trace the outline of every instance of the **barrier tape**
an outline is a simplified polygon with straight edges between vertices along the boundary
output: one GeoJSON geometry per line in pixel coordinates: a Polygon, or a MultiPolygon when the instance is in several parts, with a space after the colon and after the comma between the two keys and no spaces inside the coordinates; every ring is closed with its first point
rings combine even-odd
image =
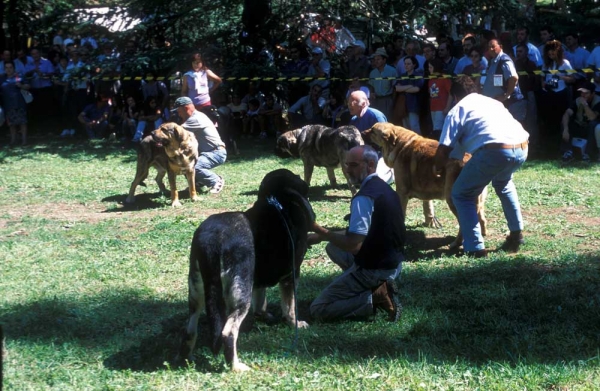
{"type": "MultiPolygon", "coordinates": [[[[354,78],[349,78],[329,77],[331,78],[306,76],[302,77],[297,76],[287,77],[225,77],[221,80],[228,81],[275,81],[279,82],[286,81],[294,82],[297,81],[308,82],[317,80],[322,81],[344,81],[349,82],[355,80],[354,78]]],[[[177,75],[153,77],[135,76],[123,76],[119,75],[113,76],[99,76],[73,77],[68,77],[68,81],[85,81],[90,80],[115,81],[119,80],[130,81],[130,80],[139,81],[143,80],[150,81],[179,80],[182,76],[177,75]]],[[[412,76],[391,77],[359,78],[360,81],[379,80],[408,80],[412,79],[417,80],[424,79],[424,80],[444,78],[449,79],[453,79],[459,76],[468,76],[477,77],[484,76],[487,74],[477,73],[468,75],[460,73],[455,75],[445,74],[425,77],[420,75],[412,76]]],[[[532,73],[537,76],[548,74],[564,74],[587,73],[593,73],[600,70],[600,68],[593,69],[591,68],[564,70],[550,70],[546,71],[540,70],[535,70],[531,72],[523,71],[518,71],[517,74],[521,76],[526,76],[532,73]]],[[[38,77],[37,79],[50,80],[63,80],[58,77],[38,77]]],[[[23,77],[28,80],[36,79],[33,77],[23,77]]]]}

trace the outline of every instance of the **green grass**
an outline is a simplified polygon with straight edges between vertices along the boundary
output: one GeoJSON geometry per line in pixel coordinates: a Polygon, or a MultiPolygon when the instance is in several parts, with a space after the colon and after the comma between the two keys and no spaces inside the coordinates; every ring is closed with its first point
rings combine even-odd
{"type": "MultiPolygon", "coordinates": [[[[213,357],[205,346],[198,347],[196,364],[177,368],[174,363],[187,313],[187,261],[193,231],[208,215],[228,210],[244,210],[253,204],[261,178],[269,171],[283,166],[301,175],[300,161],[273,157],[272,142],[244,140],[241,155],[215,170],[226,178],[226,187],[220,195],[203,194],[201,202],[192,203],[183,191],[183,208],[171,209],[168,197],[160,196],[152,180],[139,189],[135,208],[122,206],[135,172],[135,153],[116,144],[52,141],[27,147],[0,150],[0,318],[6,337],[4,385],[6,390],[303,390],[594,390],[600,382],[600,192],[600,166],[577,164],[563,168],[554,161],[529,161],[515,177],[525,217],[527,243],[516,256],[495,251],[488,260],[475,260],[452,256],[446,250],[457,230],[456,221],[441,202],[435,202],[443,229],[423,229],[420,202],[409,202],[407,259],[402,272],[401,297],[405,312],[400,323],[390,324],[381,316],[370,322],[347,321],[321,324],[310,319],[308,308],[312,299],[340,272],[328,261],[322,244],[308,251],[298,291],[300,316],[311,324],[294,339],[294,331],[285,326],[256,323],[239,338],[240,359],[255,370],[244,374],[229,373],[221,356],[213,357]]],[[[350,199],[348,190],[329,188],[324,169],[316,169],[310,199],[321,225],[344,228],[350,199]]],[[[490,229],[486,244],[492,251],[500,245],[507,230],[499,202],[492,190],[486,206],[490,229]]],[[[279,314],[277,288],[269,290],[270,310],[279,314]]],[[[186,189],[183,177],[178,178],[179,188],[186,189]]],[[[206,327],[206,319],[201,319],[201,333],[206,327]]]]}

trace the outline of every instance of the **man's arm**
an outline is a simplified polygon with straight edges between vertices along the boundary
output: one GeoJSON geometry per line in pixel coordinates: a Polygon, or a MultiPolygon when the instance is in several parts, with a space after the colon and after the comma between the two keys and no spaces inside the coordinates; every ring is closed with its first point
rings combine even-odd
{"type": "Polygon", "coordinates": [[[347,232],[344,235],[338,232],[330,231],[319,225],[318,223],[314,222],[312,228],[315,233],[316,234],[309,237],[309,244],[316,244],[322,241],[328,241],[337,247],[345,251],[355,254],[361,249],[362,244],[366,237],[363,235],[347,232]]]}
{"type": "Polygon", "coordinates": [[[569,109],[567,109],[563,115],[562,119],[563,131],[562,136],[563,140],[567,141],[567,143],[570,139],[569,128],[569,121],[574,112],[570,107],[569,109]]]}

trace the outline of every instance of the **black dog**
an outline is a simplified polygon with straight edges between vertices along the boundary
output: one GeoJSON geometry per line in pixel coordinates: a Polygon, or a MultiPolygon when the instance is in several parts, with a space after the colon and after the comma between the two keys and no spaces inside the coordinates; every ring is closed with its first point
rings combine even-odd
{"type": "MultiPolygon", "coordinates": [[[[223,343],[226,361],[234,371],[244,371],[250,369],[238,360],[236,344],[239,328],[253,303],[255,314],[266,315],[266,303],[265,288],[279,284],[282,311],[287,323],[291,325],[296,325],[295,300],[295,285],[307,247],[307,233],[315,219],[314,213],[306,198],[309,186],[290,170],[280,169],[267,174],[261,183],[256,203],[246,212],[230,212],[213,215],[206,219],[195,232],[191,247],[189,277],[189,306],[190,316],[181,353],[190,360],[196,343],[198,318],[204,306],[209,320],[212,352],[217,355],[223,343]]],[[[307,327],[306,322],[298,322],[298,327],[307,327]]]]}

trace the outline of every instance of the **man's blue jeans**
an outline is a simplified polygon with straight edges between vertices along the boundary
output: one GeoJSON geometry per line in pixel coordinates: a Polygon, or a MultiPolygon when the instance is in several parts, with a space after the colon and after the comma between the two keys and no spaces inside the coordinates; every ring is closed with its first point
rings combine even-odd
{"type": "Polygon", "coordinates": [[[199,155],[198,160],[195,166],[195,181],[197,185],[206,186],[210,188],[214,187],[219,180],[219,176],[210,170],[211,169],[220,165],[226,161],[227,155],[225,148],[221,148],[208,152],[201,152],[199,155]]]}
{"type": "Polygon", "coordinates": [[[510,149],[481,149],[476,151],[463,169],[452,188],[452,199],[457,210],[459,223],[464,237],[463,245],[465,251],[477,251],[485,248],[476,208],[476,200],[486,186],[491,182],[500,200],[510,232],[523,230],[523,221],[517,193],[512,177],[513,173],[519,169],[527,158],[527,151],[520,148],[510,149]]]}

